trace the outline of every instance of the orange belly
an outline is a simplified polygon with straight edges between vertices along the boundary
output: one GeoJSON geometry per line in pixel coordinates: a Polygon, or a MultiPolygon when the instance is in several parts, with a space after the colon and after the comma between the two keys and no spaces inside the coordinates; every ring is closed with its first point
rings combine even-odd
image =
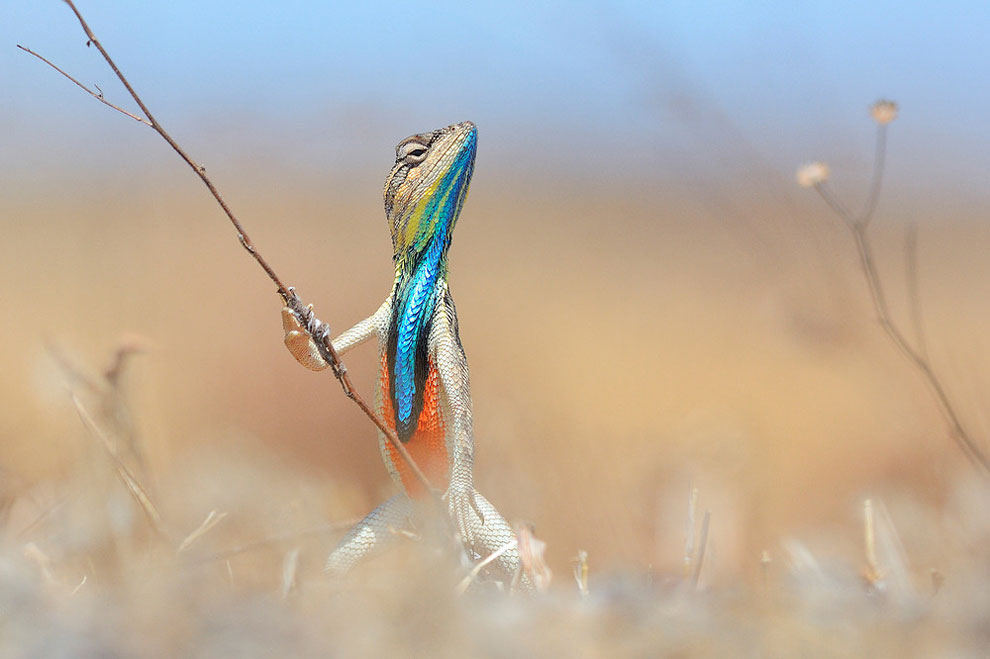
{"type": "MultiPolygon", "coordinates": [[[[449,476],[449,457],[447,453],[445,437],[445,426],[441,407],[439,374],[431,359],[425,384],[423,409],[420,414],[416,430],[410,439],[405,443],[405,447],[416,464],[434,487],[442,491],[446,489],[449,476]]],[[[386,443],[386,458],[399,476],[403,486],[410,497],[420,498],[426,495],[422,483],[416,478],[405,461],[390,443],[386,443]]],[[[387,426],[395,431],[395,418],[389,390],[388,367],[384,354],[381,361],[381,415],[387,426]]]]}

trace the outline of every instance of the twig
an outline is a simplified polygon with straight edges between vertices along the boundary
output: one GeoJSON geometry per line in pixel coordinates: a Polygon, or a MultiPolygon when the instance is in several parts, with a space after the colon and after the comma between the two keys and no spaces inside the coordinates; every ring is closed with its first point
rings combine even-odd
{"type": "MultiPolygon", "coordinates": [[[[912,305],[918,334],[919,347],[914,347],[893,319],[876,265],[875,258],[868,234],[868,227],[874,213],[882,183],[886,144],[886,126],[893,116],[881,121],[874,112],[877,123],[876,151],[870,192],[864,211],[859,217],[854,217],[836,197],[827,184],[825,175],[809,182],[822,198],[851,231],[856,245],[861,270],[866,280],[874,310],[881,327],[896,347],[920,374],[935,397],[938,407],[950,430],[950,435],[969,460],[990,475],[990,459],[970,436],[944,386],[935,371],[928,356],[918,318],[917,304],[912,305]]],[[[882,104],[889,105],[896,113],[896,105],[883,101],[874,106],[874,111],[882,104]]],[[[916,282],[912,288],[916,300],[916,282]]]]}
{"type": "Polygon", "coordinates": [[[941,413],[949,426],[951,435],[967,457],[985,471],[990,473],[990,460],[975,443],[966,431],[944,386],[927,358],[912,346],[892,317],[875,263],[874,255],[868,237],[865,224],[860,223],[851,226],[860,260],[861,269],[866,279],[877,318],[883,330],[898,349],[921,375],[933,393],[941,413]]]}
{"type": "Polygon", "coordinates": [[[877,128],[874,155],[874,165],[870,190],[864,208],[858,221],[865,226],[869,224],[873,217],[878,201],[883,179],[885,160],[887,123],[878,123],[877,128]]]}
{"type": "Polygon", "coordinates": [[[47,64],[100,102],[117,111],[133,119],[150,127],[155,127],[149,121],[122,108],[106,100],[102,92],[99,87],[94,85],[98,91],[94,92],[87,87],[75,78],[63,70],[52,62],[36,52],[17,43],[18,48],[39,59],[47,64]]]}
{"type": "Polygon", "coordinates": [[[329,331],[314,334],[312,324],[301,321],[312,318],[312,313],[291,287],[287,287],[255,247],[242,225],[208,176],[204,167],[196,163],[166,131],[153,115],[110,56],[88,25],[72,0],[63,0],[73,11],[88,39],[87,45],[95,46],[142,112],[144,119],[128,112],[106,101],[101,93],[93,92],[48,60],[28,48],[18,45],[20,49],[40,59],[104,104],[147,125],[158,133],[196,174],[208,189],[235,229],[239,242],[265,272],[275,285],[278,294],[315,339],[322,355],[330,365],[345,394],[371,419],[410,468],[413,474],[430,494],[439,508],[443,510],[443,504],[438,493],[414,461],[394,431],[389,428],[354,389],[346,370],[330,341],[329,331]]]}
{"type": "Polygon", "coordinates": [[[928,352],[927,341],[923,320],[918,279],[918,269],[917,224],[911,221],[908,225],[905,235],[905,265],[906,283],[915,338],[919,353],[928,361],[930,360],[928,352]]]}

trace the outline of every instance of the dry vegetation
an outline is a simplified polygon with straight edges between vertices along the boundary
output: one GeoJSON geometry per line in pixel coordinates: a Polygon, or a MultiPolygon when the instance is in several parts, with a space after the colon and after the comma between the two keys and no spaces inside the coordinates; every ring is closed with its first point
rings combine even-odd
{"type": "Polygon", "coordinates": [[[706,547],[709,561],[725,549],[715,529],[726,520],[701,514],[704,493],[687,497],[680,518],[681,568],[665,572],[641,563],[623,570],[576,562],[572,574],[560,568],[554,588],[542,595],[509,597],[485,587],[457,596],[455,585],[463,570],[426,540],[413,541],[366,565],[344,583],[328,582],[320,567],[337,533],[350,523],[328,524],[344,498],[330,481],[280,463],[279,455],[236,436],[191,451],[164,468],[144,462],[141,436],[118,385],[125,371],[142,368],[132,354],[133,339],[114,358],[116,366],[95,377],[59,358],[82,421],[80,431],[70,433],[74,455],[59,472],[27,484],[8,473],[3,502],[3,554],[0,560],[3,649],[5,656],[535,656],[733,656],[746,655],[793,656],[980,656],[990,640],[986,621],[990,603],[986,572],[990,533],[986,483],[958,477],[944,506],[925,506],[907,495],[866,501],[859,520],[849,518],[847,531],[859,547],[844,549],[820,529],[806,529],[763,552],[756,578],[707,572],[699,561],[706,547]]]}
{"type": "MultiPolygon", "coordinates": [[[[28,323],[9,324],[3,345],[4,377],[3,652],[14,655],[232,655],[299,654],[460,656],[471,655],[963,655],[980,656],[988,642],[990,524],[987,487],[948,440],[928,393],[877,329],[838,225],[826,277],[786,250],[803,250],[798,231],[758,259],[688,207],[657,220],[652,203],[632,207],[626,233],[604,250],[578,227],[563,239],[557,229],[587,204],[524,202],[521,216],[509,217],[481,178],[459,231],[453,271],[477,402],[480,486],[513,519],[531,519],[547,545],[555,580],[546,596],[507,599],[485,592],[455,595],[462,568],[419,542],[368,565],[346,584],[328,583],[320,567],[343,527],[374,505],[388,488],[369,424],[349,406],[330,379],[303,372],[282,350],[276,302],[243,283],[241,254],[214,248],[230,236],[210,228],[210,208],[141,196],[66,208],[64,231],[25,235],[17,253],[31,255],[42,240],[59,265],[43,274],[24,258],[14,267],[37,274],[31,295],[61,312],[46,342],[28,323]],[[236,345],[193,321],[202,305],[224,308],[239,321],[236,345]],[[216,289],[190,300],[187,280],[168,277],[153,265],[166,262],[216,281],[216,289]],[[163,534],[157,534],[116,461],[124,462],[159,510],[163,534]],[[606,342],[595,382],[571,357],[592,338],[606,342]],[[91,248],[77,250],[78,232],[103,232],[105,268],[94,268],[91,248]],[[157,218],[188,217],[189,241],[169,245],[157,218]],[[572,576],[575,554],[587,550],[587,598],[572,576]],[[566,244],[555,271],[546,272],[544,246],[566,244]],[[531,246],[521,250],[503,234],[530,226],[531,246]],[[702,523],[711,510],[703,565],[695,575],[702,523]],[[670,241],[682,246],[659,259],[643,254],[647,240],[659,251],[670,241]],[[580,326],[567,325],[575,309],[595,307],[580,326]],[[121,369],[110,369],[120,346],[131,347],[121,369]],[[152,339],[115,339],[124,326],[152,339]],[[866,497],[872,500],[870,533],[863,514],[866,497]],[[74,393],[91,424],[82,419],[69,393],[74,393]],[[543,324],[524,325],[537,308],[543,324]],[[638,319],[620,331],[616,317],[638,319]],[[129,244],[152,246],[135,255],[129,244]]],[[[945,342],[972,348],[972,363],[950,371],[969,418],[979,421],[982,314],[977,303],[990,279],[982,256],[990,236],[966,224],[921,232],[932,352],[945,356],[945,342]]],[[[366,312],[387,285],[387,252],[370,264],[364,256],[385,250],[382,222],[369,220],[355,229],[353,252],[328,265],[314,257],[298,280],[327,283],[311,292],[315,299],[339,300],[341,324],[366,312]],[[335,283],[346,270],[366,273],[342,292],[335,283]]],[[[267,208],[260,199],[254,213],[304,218],[281,228],[289,234],[318,234],[324,198],[310,206],[267,208]]],[[[360,387],[370,391],[373,357],[368,349],[347,359],[360,387]]],[[[901,248],[895,232],[879,242],[881,263],[896,272],[901,248]]],[[[343,217],[375,214],[373,193],[367,208],[344,205],[343,217]]]]}

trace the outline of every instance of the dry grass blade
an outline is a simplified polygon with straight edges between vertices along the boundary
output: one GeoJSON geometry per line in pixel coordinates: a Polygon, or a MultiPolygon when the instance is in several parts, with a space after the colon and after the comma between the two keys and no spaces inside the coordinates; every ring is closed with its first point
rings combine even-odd
{"type": "Polygon", "coordinates": [[[695,562],[694,571],[692,577],[692,584],[696,589],[699,582],[700,576],[704,561],[708,539],[710,521],[711,517],[711,512],[706,510],[702,522],[700,534],[697,558],[695,562]]]}
{"type": "Polygon", "coordinates": [[[167,544],[172,544],[164,527],[161,515],[144,488],[118,456],[111,441],[94,422],[77,397],[73,393],[72,400],[83,423],[90,434],[97,438],[109,457],[119,477],[140,507],[144,513],[156,535],[167,544]]]}
{"type": "Polygon", "coordinates": [[[227,516],[227,512],[219,512],[216,510],[211,510],[203,522],[181,542],[176,552],[181,553],[188,550],[197,540],[203,536],[213,528],[227,516]]]}
{"type": "Polygon", "coordinates": [[[879,589],[883,587],[883,581],[884,575],[879,565],[876,554],[876,542],[874,509],[871,499],[866,499],[863,504],[864,514],[864,548],[866,559],[866,566],[864,570],[864,577],[871,587],[879,589]]]}
{"type": "Polygon", "coordinates": [[[907,554],[891,515],[882,500],[877,500],[874,504],[875,543],[874,550],[877,559],[885,572],[885,581],[888,592],[902,604],[908,604],[914,601],[917,595],[910,576],[907,554]]]}
{"type": "Polygon", "coordinates": [[[287,599],[289,594],[295,586],[300,552],[300,548],[294,548],[285,555],[282,566],[282,575],[280,593],[282,600],[287,599]]]}
{"type": "Polygon", "coordinates": [[[88,581],[88,576],[84,575],[81,580],[72,590],[69,594],[70,597],[76,595],[88,581]]]}
{"type": "Polygon", "coordinates": [[[461,580],[456,589],[457,594],[464,594],[480,573],[485,567],[508,551],[519,545],[515,539],[503,545],[484,559],[473,566],[469,573],[461,580]]]}
{"type": "Polygon", "coordinates": [[[699,493],[698,488],[692,488],[689,500],[686,531],[685,533],[684,570],[685,577],[690,576],[693,560],[694,562],[696,527],[696,512],[699,493]]]}
{"type": "Polygon", "coordinates": [[[29,542],[24,545],[22,552],[25,558],[36,566],[46,584],[51,585],[57,585],[57,581],[52,570],[52,563],[50,557],[38,547],[36,543],[29,542]]]}
{"type": "Polygon", "coordinates": [[[588,564],[588,552],[579,549],[575,558],[574,573],[575,580],[578,586],[579,591],[582,597],[586,597],[589,595],[588,582],[589,569],[588,564]]]}

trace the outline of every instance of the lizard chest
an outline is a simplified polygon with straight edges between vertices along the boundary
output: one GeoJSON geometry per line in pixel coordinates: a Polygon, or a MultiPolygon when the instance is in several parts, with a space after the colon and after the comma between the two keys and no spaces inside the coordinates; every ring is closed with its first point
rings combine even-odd
{"type": "MultiPolygon", "coordinates": [[[[449,458],[446,441],[446,427],[443,411],[440,377],[431,357],[427,359],[424,377],[416,385],[422,389],[422,407],[417,406],[417,416],[402,424],[404,428],[412,428],[399,435],[396,425],[396,414],[390,382],[390,367],[387,353],[381,357],[380,384],[381,416],[390,429],[397,432],[410,455],[433,486],[441,490],[446,489],[449,477],[449,458]]],[[[384,456],[391,473],[396,474],[408,495],[412,497],[420,497],[426,494],[421,483],[412,473],[409,467],[391,444],[385,443],[384,456]]]]}

